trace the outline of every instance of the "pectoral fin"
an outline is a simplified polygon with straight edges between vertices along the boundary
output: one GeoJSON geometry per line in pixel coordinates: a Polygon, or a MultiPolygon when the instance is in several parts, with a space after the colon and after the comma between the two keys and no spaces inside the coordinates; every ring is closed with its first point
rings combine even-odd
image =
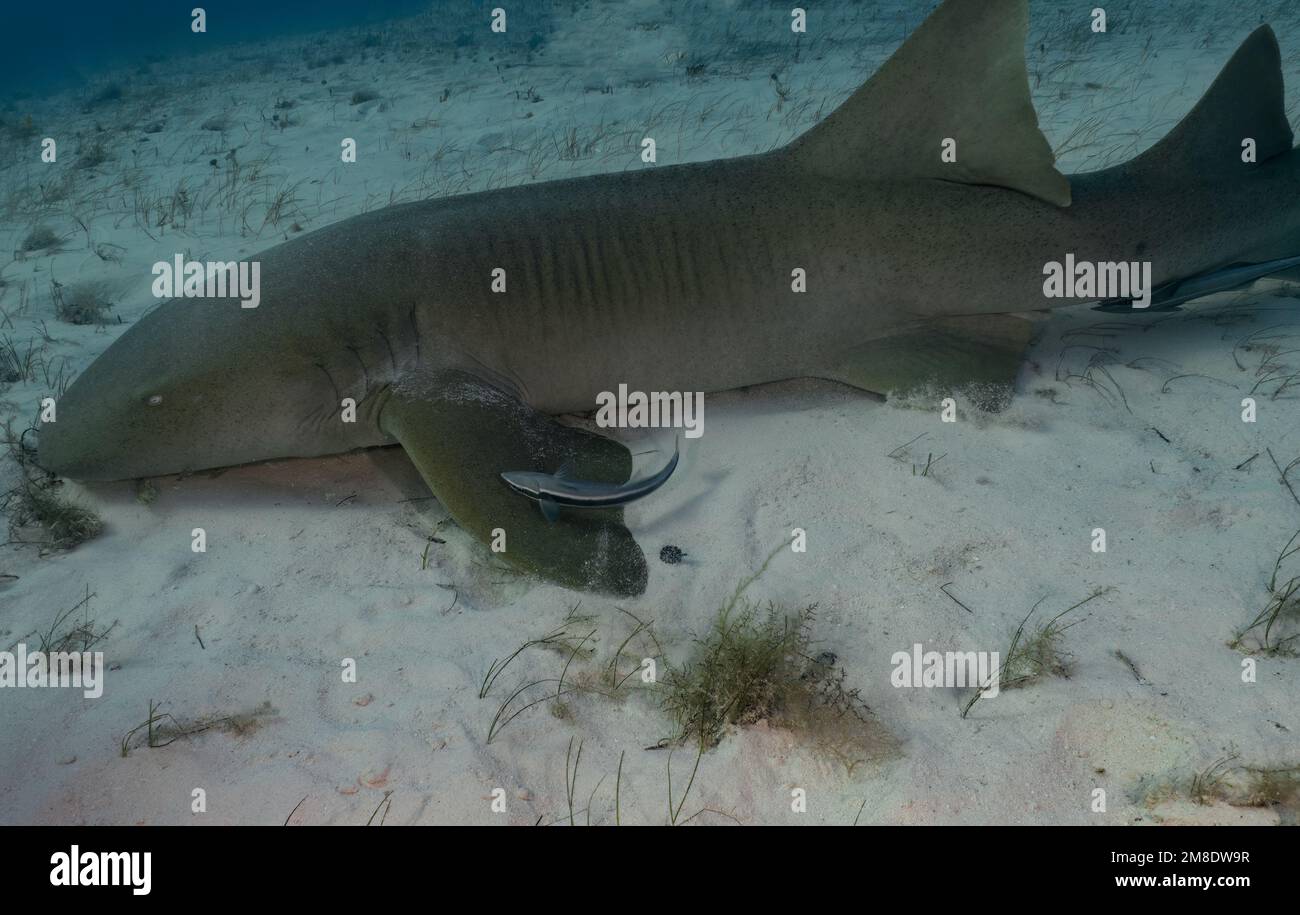
{"type": "Polygon", "coordinates": [[[937,319],[896,335],[874,340],[848,350],[824,376],[873,393],[901,395],[932,387],[939,393],[965,391],[984,409],[999,409],[1009,398],[1035,328],[1034,321],[1011,313],[937,319]]]}
{"type": "Polygon", "coordinates": [[[400,442],[433,492],[460,526],[489,545],[504,533],[505,551],[497,554],[518,568],[567,587],[629,596],[643,593],[648,576],[644,554],[622,522],[622,510],[571,511],[548,521],[531,501],[511,491],[500,478],[501,472],[531,469],[544,472],[569,460],[581,479],[622,484],[633,470],[630,452],[617,442],[561,425],[536,412],[512,396],[464,371],[418,371],[399,378],[381,412],[380,427],[400,442]]]}

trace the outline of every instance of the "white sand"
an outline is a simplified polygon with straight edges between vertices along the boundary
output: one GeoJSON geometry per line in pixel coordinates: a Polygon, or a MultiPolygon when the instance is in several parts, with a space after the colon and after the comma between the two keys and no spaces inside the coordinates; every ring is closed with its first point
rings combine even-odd
{"type": "MultiPolygon", "coordinates": [[[[1300,453],[1300,401],[1263,384],[1257,424],[1238,417],[1266,353],[1233,347],[1255,331],[1298,334],[1297,300],[1276,282],[1164,316],[1123,320],[1083,310],[1057,312],[1045,323],[1009,410],[943,425],[932,402],[882,405],[831,383],[794,382],[708,398],[705,429],[667,488],[627,512],[652,566],[647,594],[619,604],[496,572],[486,551],[448,524],[427,540],[445,516],[399,449],[157,480],[158,499],[144,505],[131,483],[69,488],[104,517],[104,534],[64,554],[10,542],[1,553],[0,648],[26,641],[89,590],[109,670],[101,700],[70,690],[0,690],[0,821],[8,823],[280,823],[356,823],[365,822],[390,791],[390,823],[528,823],[566,819],[565,750],[583,741],[576,807],[594,822],[611,823],[620,753],[622,823],[664,823],[668,750],[644,750],[672,731],[651,689],[620,700],[568,695],[563,719],[540,702],[484,743],[498,705],[522,682],[559,677],[566,655],[536,648],[514,660],[485,700],[477,692],[490,662],[559,626],[578,599],[598,637],[596,659],[573,661],[571,679],[600,668],[634,625],[618,606],[653,622],[667,662],[682,662],[724,598],[796,526],[808,530],[807,553],[782,552],[750,594],[794,607],[817,603],[819,648],[831,649],[896,749],[848,770],[804,735],[761,724],[735,731],[704,757],[681,816],[698,822],[839,823],[878,823],[1109,823],[1277,821],[1276,810],[1137,802],[1142,777],[1188,776],[1230,753],[1249,765],[1296,764],[1300,661],[1259,657],[1257,684],[1241,683],[1242,654],[1225,644],[1265,604],[1272,563],[1300,519],[1266,452],[1285,464],[1300,453]],[[980,703],[962,720],[963,691],[891,687],[891,654],[911,647],[1000,650],[1033,603],[1055,613],[1101,588],[1063,639],[1073,670],[980,703]],[[145,720],[150,700],[187,723],[272,706],[250,729],[211,729],[163,747],[120,753],[122,736],[145,720]],[[1080,378],[1097,349],[1110,351],[1100,392],[1080,378]],[[687,550],[687,563],[669,567],[656,558],[666,542],[687,550]],[[340,683],[341,659],[357,659],[359,682],[340,683]],[[208,530],[208,552],[190,552],[191,528],[208,530]],[[1107,529],[1108,552],[1090,551],[1092,528],[1107,529]],[[791,811],[794,788],[807,791],[807,813],[791,811]],[[1091,811],[1093,788],[1106,789],[1106,812],[1091,811]],[[207,812],[191,812],[193,789],[205,789],[207,812]],[[489,809],[499,787],[508,812],[489,809]]],[[[418,21],[384,30],[380,47],[365,49],[355,34],[254,46],[120,75],[126,98],[82,113],[88,90],[9,106],[6,126],[30,112],[39,134],[59,140],[59,164],[37,162],[37,140],[6,139],[0,163],[0,241],[12,252],[38,222],[65,237],[58,251],[30,252],[2,269],[0,333],[39,350],[39,377],[0,388],[0,414],[21,431],[53,388],[88,364],[151,305],[149,266],[183,251],[195,259],[249,256],[290,236],[395,201],[634,166],[642,135],[658,138],[659,165],[760,151],[790,139],[854,88],[922,17],[920,11],[857,21],[778,66],[791,98],[778,104],[771,60],[747,60],[723,41],[723,17],[697,19],[693,35],[652,0],[629,0],[563,21],[539,56],[422,48],[418,21]],[[104,281],[124,322],[99,329],[55,321],[53,282],[104,281]],[[100,139],[111,157],[97,168],[74,169],[77,147],[100,139]],[[231,147],[245,172],[232,196],[221,195],[231,147]],[[183,181],[189,215],[157,225],[183,181]],[[338,142],[357,137],[362,161],[339,165],[338,142]],[[715,58],[696,79],[685,68],[712,47],[715,58]],[[41,189],[71,180],[62,199],[43,204],[41,189]],[[303,54],[326,59],[338,50],[345,62],[307,69],[303,54]],[[381,98],[352,106],[351,93],[366,87],[381,98]],[[226,131],[199,128],[224,115],[226,131]]],[[[1044,127],[1071,172],[1119,162],[1157,139],[1192,105],[1254,21],[1251,16],[1174,14],[1103,37],[1061,33],[1057,9],[1036,4],[1030,68],[1044,127]]],[[[1300,19],[1275,20],[1293,99],[1300,99],[1300,19]]],[[[674,792],[681,795],[695,754],[679,749],[672,758],[674,792]]],[[[3,487],[19,479],[6,460],[3,487]]]]}

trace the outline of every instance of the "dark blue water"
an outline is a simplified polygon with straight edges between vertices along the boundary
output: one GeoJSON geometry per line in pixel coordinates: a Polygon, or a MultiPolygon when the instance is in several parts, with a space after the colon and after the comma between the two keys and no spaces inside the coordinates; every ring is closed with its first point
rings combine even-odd
{"type": "Polygon", "coordinates": [[[111,66],[134,65],[152,57],[178,57],[250,41],[335,28],[373,24],[443,6],[450,15],[481,14],[479,2],[431,3],[427,0],[180,0],[66,0],[25,3],[15,0],[0,0],[0,30],[6,35],[0,59],[0,103],[88,81],[111,66]],[[201,6],[207,13],[207,33],[198,35],[191,31],[191,10],[201,6]]]}

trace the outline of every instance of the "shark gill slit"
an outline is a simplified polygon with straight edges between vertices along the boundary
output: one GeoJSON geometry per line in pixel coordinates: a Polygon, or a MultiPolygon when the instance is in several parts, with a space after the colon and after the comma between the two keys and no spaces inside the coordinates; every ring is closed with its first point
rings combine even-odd
{"type": "Polygon", "coordinates": [[[388,351],[394,374],[399,373],[399,367],[397,361],[396,356],[388,336],[383,330],[382,325],[377,324],[375,328],[376,332],[382,339],[388,351]]]}
{"type": "Polygon", "coordinates": [[[335,393],[335,401],[341,400],[341,392],[334,380],[330,372],[322,362],[316,362],[313,364],[325,374],[335,393]]]}
{"type": "Polygon", "coordinates": [[[363,400],[365,396],[365,392],[369,390],[369,378],[366,366],[360,355],[358,348],[349,344],[344,348],[354,356],[361,368],[363,375],[362,382],[363,400]]]}
{"type": "Polygon", "coordinates": [[[419,324],[417,314],[417,304],[411,303],[408,313],[408,319],[414,333],[414,338],[416,361],[417,367],[421,362],[421,342],[419,324]]]}

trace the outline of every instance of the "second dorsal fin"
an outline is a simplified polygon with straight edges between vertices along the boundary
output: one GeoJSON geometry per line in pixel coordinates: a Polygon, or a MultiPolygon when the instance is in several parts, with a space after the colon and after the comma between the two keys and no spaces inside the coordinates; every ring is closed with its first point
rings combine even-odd
{"type": "Polygon", "coordinates": [[[782,151],[798,167],[841,180],[904,178],[929,178],[1009,188],[1061,206],[1070,205],[1070,182],[1056,169],[1053,151],[1039,128],[1031,98],[1024,53],[1028,21],[1027,0],[946,0],[863,85],[837,110],[782,151]],[[946,139],[955,141],[955,162],[944,162],[941,157],[946,139]]]}

